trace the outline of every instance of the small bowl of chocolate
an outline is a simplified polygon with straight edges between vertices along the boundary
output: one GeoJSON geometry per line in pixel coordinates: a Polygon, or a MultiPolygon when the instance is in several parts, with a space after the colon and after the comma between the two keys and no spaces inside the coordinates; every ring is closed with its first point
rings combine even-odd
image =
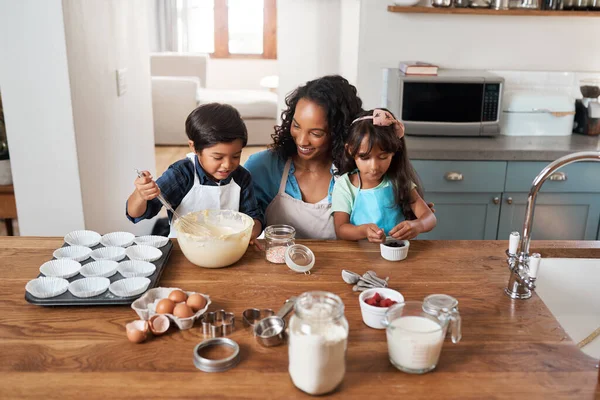
{"type": "Polygon", "coordinates": [[[384,243],[380,244],[380,248],[381,256],[385,259],[389,261],[399,261],[404,259],[407,257],[408,251],[410,245],[409,241],[405,240],[398,240],[391,237],[387,237],[384,243]]]}

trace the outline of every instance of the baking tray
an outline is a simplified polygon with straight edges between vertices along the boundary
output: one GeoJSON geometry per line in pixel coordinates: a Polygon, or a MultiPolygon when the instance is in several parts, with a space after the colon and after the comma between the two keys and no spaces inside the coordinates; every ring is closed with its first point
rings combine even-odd
{"type": "MultiPolygon", "coordinates": [[[[138,295],[130,297],[118,297],[111,293],[108,289],[103,293],[97,296],[86,298],[78,298],[71,294],[68,290],[61,295],[50,298],[38,298],[25,291],[25,300],[30,303],[42,306],[96,306],[119,305],[129,305],[135,300],[143,295],[148,290],[157,286],[161,277],[170,255],[174,244],[169,240],[166,245],[158,249],[162,252],[162,256],[157,260],[152,263],[156,266],[155,272],[146,278],[150,279],[150,283],[146,291],[138,295]]],[[[125,278],[118,272],[109,278],[111,283],[125,278]]],[[[68,279],[69,283],[84,278],[80,273],[68,279]]],[[[95,261],[91,257],[81,262],[82,266],[86,264],[95,261]]],[[[100,244],[90,248],[95,249],[105,247],[100,244]]],[[[126,256],[120,263],[130,259],[126,256]]],[[[41,272],[38,277],[44,276],[41,272]]],[[[66,242],[62,247],[68,246],[66,242]]]]}

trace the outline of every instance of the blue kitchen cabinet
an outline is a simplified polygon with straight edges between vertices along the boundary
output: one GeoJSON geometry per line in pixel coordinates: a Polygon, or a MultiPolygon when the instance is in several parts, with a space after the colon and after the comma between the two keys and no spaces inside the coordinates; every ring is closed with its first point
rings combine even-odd
{"type": "Polygon", "coordinates": [[[435,203],[437,226],[433,231],[420,235],[418,239],[453,240],[496,240],[500,210],[501,193],[497,193],[426,193],[426,201],[435,203]]]}
{"type": "MultiPolygon", "coordinates": [[[[600,223],[600,164],[592,162],[583,162],[569,165],[560,169],[547,179],[537,197],[534,213],[534,222],[532,230],[532,238],[540,240],[594,240],[598,238],[598,230],[600,223]]],[[[498,240],[506,239],[511,231],[522,231],[526,206],[527,198],[533,179],[549,163],[545,162],[508,162],[505,190],[503,196],[498,233],[498,240]]]]}
{"type": "MultiPolygon", "coordinates": [[[[532,232],[532,239],[537,240],[596,240],[600,218],[600,194],[594,193],[539,193],[537,197],[532,232]]],[[[501,209],[498,236],[499,240],[508,239],[510,232],[515,231],[522,232],[528,193],[504,193],[503,202],[501,209]]]]}
{"type": "Polygon", "coordinates": [[[435,229],[428,233],[420,235],[418,239],[455,240],[492,240],[496,239],[501,202],[501,198],[504,187],[506,168],[506,162],[455,161],[415,160],[413,164],[421,180],[426,201],[435,203],[436,215],[438,223],[435,229]]]}

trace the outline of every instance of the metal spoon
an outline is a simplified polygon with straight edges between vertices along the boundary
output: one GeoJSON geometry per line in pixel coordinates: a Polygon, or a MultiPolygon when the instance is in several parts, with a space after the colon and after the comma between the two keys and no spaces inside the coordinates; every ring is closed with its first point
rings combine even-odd
{"type": "Polygon", "coordinates": [[[388,283],[389,277],[387,277],[384,279],[378,277],[376,273],[376,272],[369,270],[363,276],[364,278],[368,278],[364,276],[367,275],[369,280],[370,279],[377,282],[383,287],[387,287],[388,283]]]}
{"type": "Polygon", "coordinates": [[[354,272],[347,270],[342,270],[342,277],[345,282],[349,284],[355,284],[360,281],[376,286],[380,286],[379,282],[369,278],[362,276],[354,272]]]}

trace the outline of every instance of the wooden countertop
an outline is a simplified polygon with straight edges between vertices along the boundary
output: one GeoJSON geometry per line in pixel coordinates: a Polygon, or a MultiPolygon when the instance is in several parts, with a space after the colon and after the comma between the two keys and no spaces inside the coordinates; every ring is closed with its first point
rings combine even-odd
{"type": "MultiPolygon", "coordinates": [[[[579,351],[537,295],[526,301],[513,301],[503,294],[508,275],[504,254],[506,241],[413,241],[407,259],[398,263],[387,262],[380,257],[377,245],[366,243],[304,241],[316,254],[317,262],[311,275],[296,274],[284,266],[268,264],[261,254],[250,249],[241,261],[233,267],[216,270],[201,269],[188,263],[176,244],[160,284],[209,294],[213,302],[211,309],[223,308],[236,314],[236,331],[231,337],[241,346],[241,363],[225,373],[206,373],[196,370],[192,362],[192,350],[203,338],[199,325],[187,331],[174,331],[141,344],[131,344],[126,338],[124,325],[137,317],[130,307],[67,307],[43,308],[24,301],[24,287],[27,281],[37,276],[39,265],[52,258],[52,251],[63,243],[60,238],[0,238],[1,299],[0,308],[0,398],[114,399],[119,398],[159,399],[216,398],[309,398],[293,386],[287,370],[287,345],[263,349],[242,326],[240,314],[247,307],[279,308],[287,297],[311,290],[326,290],[339,294],[345,304],[350,329],[345,380],[332,397],[344,398],[467,399],[587,399],[600,398],[597,361],[579,351]],[[396,370],[388,360],[385,332],[368,328],[362,322],[356,293],[341,278],[340,271],[345,268],[360,273],[370,269],[390,278],[390,287],[401,291],[407,300],[420,300],[431,293],[445,293],[458,298],[463,322],[463,339],[458,345],[446,340],[436,371],[423,375],[409,375],[396,370]]],[[[600,257],[600,242],[534,242],[532,247],[546,255],[559,256],[600,257]]]]}

